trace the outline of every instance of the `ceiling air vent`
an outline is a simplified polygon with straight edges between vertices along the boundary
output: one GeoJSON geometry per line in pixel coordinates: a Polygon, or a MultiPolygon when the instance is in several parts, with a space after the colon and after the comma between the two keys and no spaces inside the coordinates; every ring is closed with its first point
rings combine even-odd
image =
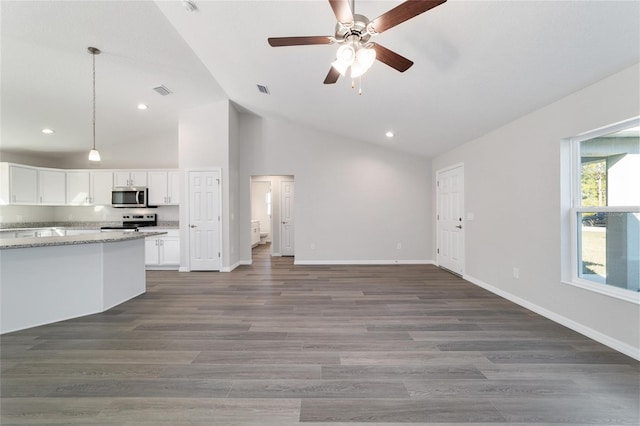
{"type": "Polygon", "coordinates": [[[167,88],[163,85],[157,87],[155,87],[152,89],[161,95],[164,96],[170,95],[172,92],[167,88]]]}
{"type": "Polygon", "coordinates": [[[257,87],[260,93],[266,94],[270,94],[269,90],[267,86],[261,85],[258,84],[257,87]]]}

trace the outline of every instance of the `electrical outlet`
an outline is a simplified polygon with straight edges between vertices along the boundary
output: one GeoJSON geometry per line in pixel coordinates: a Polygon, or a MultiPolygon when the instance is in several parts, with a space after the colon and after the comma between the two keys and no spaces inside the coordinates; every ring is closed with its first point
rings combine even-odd
{"type": "Polygon", "coordinates": [[[519,279],[519,268],[514,267],[513,270],[513,276],[515,279],[519,279]]]}
{"type": "Polygon", "coordinates": [[[402,245],[399,241],[396,245],[396,247],[398,250],[402,249],[402,245]]]}
{"type": "Polygon", "coordinates": [[[18,222],[22,222],[23,220],[23,216],[21,215],[16,215],[16,219],[18,222]]]}
{"type": "Polygon", "coordinates": [[[316,248],[316,247],[315,243],[311,243],[310,245],[310,249],[313,250],[317,249],[316,248]]]}

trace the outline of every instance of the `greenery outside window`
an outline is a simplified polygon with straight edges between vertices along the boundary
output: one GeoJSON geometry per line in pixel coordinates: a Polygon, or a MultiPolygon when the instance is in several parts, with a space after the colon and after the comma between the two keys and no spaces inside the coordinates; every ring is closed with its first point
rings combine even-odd
{"type": "Polygon", "coordinates": [[[640,119],[633,119],[570,139],[572,172],[570,212],[571,244],[571,266],[570,283],[619,298],[640,303],[640,119]]]}

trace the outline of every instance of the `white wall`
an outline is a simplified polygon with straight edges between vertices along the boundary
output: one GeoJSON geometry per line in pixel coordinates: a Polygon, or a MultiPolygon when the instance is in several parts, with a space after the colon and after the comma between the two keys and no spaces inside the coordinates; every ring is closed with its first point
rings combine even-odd
{"type": "Polygon", "coordinates": [[[401,263],[424,262],[432,260],[432,242],[431,169],[429,160],[368,144],[341,138],[282,120],[241,114],[240,170],[241,254],[243,261],[250,260],[250,176],[263,175],[293,175],[295,180],[295,259],[297,263],[384,263],[397,261],[401,263]],[[402,249],[396,248],[399,242],[402,249]]]}
{"type": "Polygon", "coordinates": [[[55,209],[58,207],[44,206],[33,206],[11,205],[0,206],[0,223],[22,223],[27,222],[31,223],[40,222],[51,222],[55,220],[55,209]]]}
{"type": "Polygon", "coordinates": [[[491,286],[497,291],[573,328],[626,353],[637,353],[640,349],[640,309],[638,305],[561,283],[561,259],[567,255],[560,250],[563,245],[561,227],[561,147],[563,139],[630,118],[640,114],[640,67],[636,65],[517,120],[484,136],[433,159],[434,177],[436,171],[462,161],[465,167],[465,207],[467,213],[474,213],[475,219],[466,223],[466,277],[474,282],[491,286]],[[513,267],[519,268],[520,279],[513,278],[513,267]]]}
{"type": "Polygon", "coordinates": [[[176,123],[175,131],[155,134],[101,146],[98,143],[97,147],[101,155],[101,161],[97,163],[88,161],[89,144],[86,151],[67,153],[47,153],[23,154],[0,151],[0,161],[43,167],[70,169],[107,169],[130,168],[138,169],[161,168],[178,168],[178,123],[176,123]]]}
{"type": "MultiPolygon", "coordinates": [[[[183,178],[180,204],[188,207],[188,187],[185,181],[187,170],[207,170],[218,168],[222,169],[222,204],[221,208],[222,222],[222,263],[221,268],[228,268],[230,264],[230,211],[229,154],[229,123],[230,105],[228,99],[188,110],[181,114],[179,125],[179,167],[183,172],[183,178]]],[[[189,221],[187,208],[182,208],[180,220],[181,238],[181,266],[185,268],[188,263],[188,227],[189,221]]]]}
{"type": "Polygon", "coordinates": [[[0,161],[5,162],[11,162],[19,164],[30,165],[40,167],[44,167],[57,168],[63,159],[59,156],[43,155],[40,153],[33,153],[29,154],[21,153],[8,152],[0,150],[0,161]]]}
{"type": "Polygon", "coordinates": [[[155,208],[113,208],[109,206],[40,206],[18,205],[0,206],[0,223],[39,223],[62,222],[121,222],[123,214],[138,214],[153,213],[157,215],[158,221],[179,221],[179,206],[162,206],[155,208]]]}
{"type": "Polygon", "coordinates": [[[229,142],[228,182],[229,184],[228,189],[229,195],[228,199],[229,207],[228,213],[229,221],[229,252],[228,263],[224,265],[231,270],[240,264],[240,229],[238,211],[239,213],[239,199],[238,195],[240,186],[239,179],[239,166],[240,162],[239,155],[239,135],[240,115],[233,104],[229,103],[229,142]]]}

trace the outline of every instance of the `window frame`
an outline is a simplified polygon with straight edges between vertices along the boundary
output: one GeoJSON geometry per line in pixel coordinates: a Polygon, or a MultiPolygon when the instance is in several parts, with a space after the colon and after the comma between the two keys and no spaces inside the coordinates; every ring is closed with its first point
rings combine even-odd
{"type": "Polygon", "coordinates": [[[562,234],[569,237],[569,260],[563,262],[563,276],[562,283],[570,285],[640,305],[640,292],[620,288],[610,285],[598,283],[579,277],[580,263],[578,249],[579,234],[578,213],[596,213],[600,212],[611,213],[621,212],[628,213],[640,213],[640,206],[617,206],[595,207],[581,206],[582,195],[581,190],[581,169],[580,143],[584,141],[633,127],[640,126],[640,117],[637,117],[606,126],[566,139],[568,147],[567,154],[563,158],[563,164],[569,163],[569,176],[568,189],[569,194],[563,191],[564,201],[562,205],[568,206],[568,219],[562,223],[570,229],[562,234]]]}

